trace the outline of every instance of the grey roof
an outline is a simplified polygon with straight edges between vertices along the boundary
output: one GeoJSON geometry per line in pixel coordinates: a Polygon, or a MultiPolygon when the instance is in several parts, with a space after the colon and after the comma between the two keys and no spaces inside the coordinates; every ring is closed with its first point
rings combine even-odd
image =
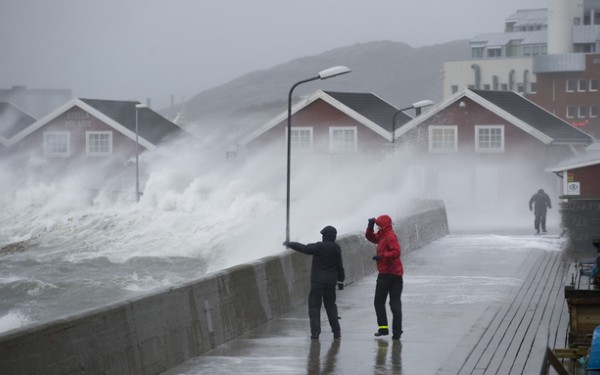
{"type": "MultiPolygon", "coordinates": [[[[138,135],[155,145],[158,144],[167,137],[184,130],[180,127],[149,108],[140,108],[138,115],[138,135]]],[[[129,101],[99,100],[95,99],[79,99],[135,133],[135,127],[136,105],[140,102],[129,101]]]]}
{"type": "Polygon", "coordinates": [[[524,9],[518,10],[514,13],[507,17],[505,20],[506,24],[507,22],[514,23],[515,27],[527,26],[538,25],[548,25],[548,9],[544,8],[538,8],[536,9],[524,9]]]}
{"type": "MultiPolygon", "coordinates": [[[[392,123],[394,115],[398,112],[397,108],[371,93],[339,92],[323,91],[328,95],[373,122],[390,132],[392,131],[392,123]]],[[[401,111],[396,118],[396,129],[413,118],[401,111]]]]}
{"type": "Polygon", "coordinates": [[[593,138],[589,135],[549,112],[527,99],[517,93],[510,91],[500,91],[478,90],[471,89],[471,91],[515,117],[541,132],[552,138],[554,143],[579,143],[588,144],[593,142],[593,138]]]}
{"type": "Polygon", "coordinates": [[[594,150],[595,151],[588,152],[584,154],[574,156],[563,161],[557,165],[546,169],[551,172],[558,172],[586,167],[600,164],[600,151],[594,150]]]}
{"type": "Polygon", "coordinates": [[[514,40],[521,40],[520,45],[539,44],[547,44],[547,30],[537,30],[539,31],[517,32],[489,33],[479,34],[470,40],[470,44],[484,45],[488,47],[495,46],[505,46],[514,40]]]}
{"type": "Polygon", "coordinates": [[[70,89],[30,89],[24,86],[14,86],[9,89],[0,89],[0,101],[11,103],[38,119],[39,119],[50,113],[73,98],[72,93],[70,89]]]}
{"type": "Polygon", "coordinates": [[[35,122],[36,120],[34,117],[26,113],[11,103],[0,102],[0,136],[8,139],[35,122]]]}

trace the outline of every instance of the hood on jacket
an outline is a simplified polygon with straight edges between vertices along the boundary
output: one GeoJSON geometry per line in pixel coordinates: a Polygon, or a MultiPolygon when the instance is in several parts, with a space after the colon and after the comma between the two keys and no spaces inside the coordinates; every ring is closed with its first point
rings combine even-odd
{"type": "Polygon", "coordinates": [[[376,224],[384,231],[392,229],[392,220],[390,216],[388,215],[382,215],[378,217],[377,217],[375,221],[375,225],[376,224]]]}
{"type": "Polygon", "coordinates": [[[334,241],[336,240],[337,232],[336,228],[332,226],[326,226],[320,231],[321,235],[322,233],[323,241],[334,241]]]}

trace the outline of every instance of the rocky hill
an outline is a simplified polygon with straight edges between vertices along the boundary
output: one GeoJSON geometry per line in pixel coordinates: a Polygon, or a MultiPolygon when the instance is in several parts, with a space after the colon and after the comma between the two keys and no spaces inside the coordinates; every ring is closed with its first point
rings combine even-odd
{"type": "MultiPolygon", "coordinates": [[[[428,99],[438,102],[443,98],[443,61],[468,59],[470,55],[468,39],[424,47],[414,48],[404,43],[387,41],[363,43],[334,49],[317,55],[300,58],[276,66],[270,69],[252,72],[231,81],[223,85],[200,93],[188,100],[185,104],[187,126],[190,131],[203,133],[218,128],[225,131],[229,140],[234,139],[250,131],[287,109],[287,96],[292,84],[300,80],[314,76],[321,70],[337,65],[345,65],[351,69],[352,73],[328,80],[311,82],[300,86],[294,91],[294,97],[308,94],[318,89],[343,91],[370,92],[398,107],[405,107],[419,100],[428,99]]],[[[163,111],[169,118],[173,118],[178,108],[163,111]]]]}

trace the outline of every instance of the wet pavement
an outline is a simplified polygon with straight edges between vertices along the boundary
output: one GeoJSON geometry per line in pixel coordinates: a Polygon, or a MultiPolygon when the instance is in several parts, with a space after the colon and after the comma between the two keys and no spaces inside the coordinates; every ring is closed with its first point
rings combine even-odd
{"type": "Polygon", "coordinates": [[[559,251],[562,241],[557,235],[503,234],[453,234],[438,240],[423,248],[402,256],[405,266],[404,289],[402,297],[404,333],[400,341],[393,341],[390,336],[379,338],[372,336],[377,328],[372,302],[375,287],[376,273],[338,291],[338,306],[342,329],[342,340],[333,340],[323,309],[321,318],[323,331],[319,340],[311,340],[306,306],[301,307],[209,352],[163,373],[163,375],[242,374],[412,374],[420,375],[435,374],[444,368],[445,363],[457,354],[456,348],[467,334],[473,335],[474,325],[486,310],[500,307],[507,303],[512,290],[522,284],[541,251],[559,251]]]}

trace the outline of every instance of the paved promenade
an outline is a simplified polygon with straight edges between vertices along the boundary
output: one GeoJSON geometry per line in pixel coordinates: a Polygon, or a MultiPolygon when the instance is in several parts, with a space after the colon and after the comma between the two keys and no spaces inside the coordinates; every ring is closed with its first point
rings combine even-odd
{"type": "Polygon", "coordinates": [[[413,375],[444,374],[510,374],[533,373],[539,369],[540,355],[534,344],[535,338],[560,328],[560,333],[551,332],[551,343],[563,341],[568,315],[562,296],[564,270],[559,257],[562,240],[555,235],[538,236],[527,234],[459,234],[447,236],[403,257],[406,272],[403,296],[404,332],[401,341],[392,341],[391,337],[375,338],[373,334],[377,328],[372,304],[376,275],[365,278],[338,292],[338,305],[342,328],[342,340],[334,340],[322,311],[323,330],[320,340],[310,340],[306,306],[288,313],[216,349],[168,371],[163,375],[230,374],[403,374],[413,375]]]}

